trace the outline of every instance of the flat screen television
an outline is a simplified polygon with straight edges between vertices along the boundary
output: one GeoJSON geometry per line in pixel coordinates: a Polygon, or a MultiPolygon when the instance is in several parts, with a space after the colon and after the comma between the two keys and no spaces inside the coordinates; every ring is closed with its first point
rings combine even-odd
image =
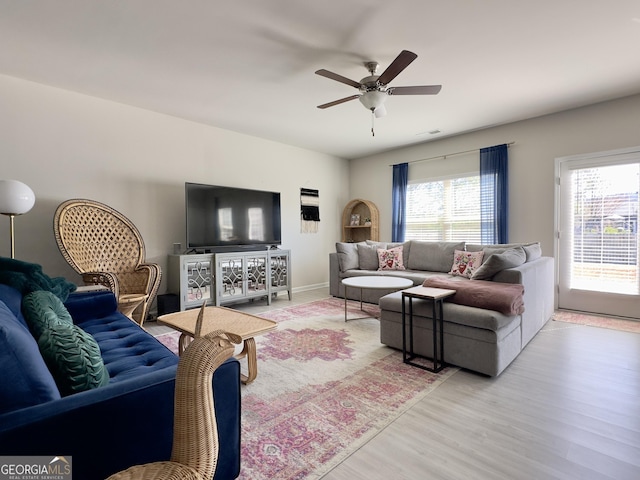
{"type": "Polygon", "coordinates": [[[260,249],[281,244],[281,220],[280,193],[223,186],[199,184],[186,182],[185,187],[187,246],[190,250],[209,252],[251,248],[260,249]]]}

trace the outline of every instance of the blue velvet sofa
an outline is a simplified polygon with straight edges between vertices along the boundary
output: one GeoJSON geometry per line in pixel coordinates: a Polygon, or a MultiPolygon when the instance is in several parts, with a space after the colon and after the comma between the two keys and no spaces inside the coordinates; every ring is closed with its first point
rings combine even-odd
{"type": "MultiPolygon", "coordinates": [[[[174,386],[178,358],[152,336],[117,311],[116,299],[111,292],[71,293],[64,304],[75,324],[95,338],[109,375],[109,384],[66,396],[61,396],[21,312],[22,294],[11,286],[0,284],[0,436],[0,455],[20,455],[71,456],[74,478],[86,480],[101,479],[132,465],[170,459],[173,431],[174,386]]],[[[237,360],[229,359],[213,374],[214,396],[220,444],[219,459],[215,479],[230,479],[238,477],[240,466],[240,369],[237,360]]]]}

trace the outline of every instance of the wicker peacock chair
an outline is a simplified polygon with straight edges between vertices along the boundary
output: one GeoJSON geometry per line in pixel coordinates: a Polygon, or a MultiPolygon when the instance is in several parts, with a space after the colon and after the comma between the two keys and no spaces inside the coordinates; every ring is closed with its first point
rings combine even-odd
{"type": "Polygon", "coordinates": [[[216,471],[218,455],[218,438],[213,397],[212,378],[216,368],[234,354],[235,344],[241,343],[241,337],[217,330],[203,337],[199,337],[193,340],[180,358],[176,377],[174,431],[171,460],[134,466],[110,476],[108,480],[200,480],[211,479],[216,471]]]}
{"type": "Polygon", "coordinates": [[[118,301],[120,309],[142,326],[147,316],[149,307],[156,295],[161,281],[161,268],[158,264],[145,263],[145,246],[139,231],[131,221],[121,213],[106,205],[96,201],[84,199],[71,199],[60,204],[56,210],[54,218],[54,233],[60,251],[65,259],[82,277],[85,285],[102,285],[112,290],[118,301]],[[132,304],[136,309],[131,313],[132,304]]]}

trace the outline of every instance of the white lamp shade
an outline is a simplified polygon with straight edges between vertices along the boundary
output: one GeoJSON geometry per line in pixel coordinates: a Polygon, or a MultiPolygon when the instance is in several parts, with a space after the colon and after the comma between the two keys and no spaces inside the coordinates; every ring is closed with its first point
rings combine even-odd
{"type": "Polygon", "coordinates": [[[26,213],[31,210],[35,202],[35,197],[34,193],[30,187],[23,183],[15,180],[0,180],[0,213],[7,215],[20,215],[26,213]]]}
{"type": "Polygon", "coordinates": [[[374,113],[376,118],[380,118],[386,116],[387,113],[386,108],[384,104],[382,104],[374,110],[374,113]]]}

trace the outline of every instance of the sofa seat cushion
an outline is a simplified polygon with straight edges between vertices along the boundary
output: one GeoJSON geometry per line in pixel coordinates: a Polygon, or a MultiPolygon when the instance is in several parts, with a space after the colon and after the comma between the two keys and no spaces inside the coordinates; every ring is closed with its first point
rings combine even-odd
{"type": "MultiPolygon", "coordinates": [[[[41,355],[37,343],[25,325],[20,322],[4,302],[0,301],[0,364],[2,368],[2,381],[0,381],[0,414],[54,400],[61,398],[58,388],[41,355]]],[[[17,296],[22,296],[16,291],[17,296]]]]}
{"type": "MultiPolygon", "coordinates": [[[[470,327],[479,331],[474,332],[469,331],[465,334],[462,329],[456,329],[461,336],[470,336],[487,341],[498,341],[520,325],[521,316],[508,316],[495,311],[468,306],[444,302],[443,309],[443,317],[445,322],[458,325],[462,327],[470,327]],[[485,335],[480,330],[486,330],[485,335]]],[[[401,292],[395,292],[381,297],[379,303],[381,310],[391,311],[401,313],[402,309],[401,292]]],[[[431,319],[432,315],[432,302],[427,300],[413,299],[413,317],[423,317],[431,319]]]]}
{"type": "Polygon", "coordinates": [[[129,319],[118,312],[113,313],[98,319],[89,319],[79,325],[94,337],[100,346],[104,363],[110,375],[110,383],[115,383],[170,366],[177,364],[179,358],[151,335],[129,319]]]}

